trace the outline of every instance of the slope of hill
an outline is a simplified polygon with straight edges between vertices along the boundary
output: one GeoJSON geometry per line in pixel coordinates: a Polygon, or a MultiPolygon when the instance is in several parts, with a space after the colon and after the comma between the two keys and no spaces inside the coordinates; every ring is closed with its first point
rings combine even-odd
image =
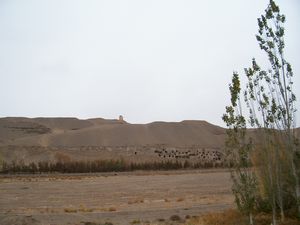
{"type": "Polygon", "coordinates": [[[130,124],[123,121],[114,120],[96,119],[81,120],[73,118],[0,118],[0,145],[6,145],[29,146],[42,146],[46,147],[61,146],[116,146],[137,146],[156,145],[163,144],[167,146],[180,147],[193,146],[195,145],[210,148],[219,148],[224,146],[225,129],[208,123],[204,121],[161,122],[155,122],[147,124],[130,124]]]}
{"type": "Polygon", "coordinates": [[[225,135],[225,129],[208,123],[204,121],[160,122],[155,122],[147,124],[131,124],[121,120],[108,120],[100,118],[82,120],[75,118],[11,118],[0,118],[0,158],[8,162],[21,160],[26,163],[44,161],[75,160],[93,160],[100,159],[104,160],[117,159],[125,160],[130,162],[177,161],[179,160],[183,162],[188,160],[193,162],[215,160],[220,160],[220,154],[224,145],[225,135]]]}

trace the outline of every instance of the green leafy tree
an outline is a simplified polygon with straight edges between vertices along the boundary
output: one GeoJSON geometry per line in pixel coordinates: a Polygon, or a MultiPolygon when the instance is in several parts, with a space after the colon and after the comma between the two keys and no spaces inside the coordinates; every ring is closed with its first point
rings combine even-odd
{"type": "Polygon", "coordinates": [[[249,224],[253,225],[253,212],[255,207],[255,203],[257,188],[257,183],[255,174],[251,168],[251,163],[250,154],[252,149],[252,145],[251,140],[247,139],[246,134],[246,121],[243,115],[241,105],[240,94],[241,90],[240,85],[240,80],[238,74],[234,72],[230,87],[231,99],[231,105],[226,107],[226,112],[223,116],[223,119],[229,129],[227,131],[226,150],[227,160],[231,166],[231,176],[233,183],[232,190],[235,197],[235,201],[239,210],[249,216],[249,224]]]}
{"type": "MultiPolygon", "coordinates": [[[[260,47],[267,55],[271,67],[264,71],[253,58],[251,67],[245,69],[246,81],[245,89],[241,91],[239,74],[234,73],[232,83],[230,86],[231,100],[231,106],[226,107],[226,113],[223,118],[229,128],[229,132],[227,146],[231,155],[238,155],[237,161],[252,158],[252,162],[258,177],[258,185],[261,191],[261,195],[266,198],[272,209],[273,219],[272,224],[276,225],[276,213],[279,208],[281,220],[284,220],[286,210],[288,206],[286,199],[292,197],[297,207],[298,215],[300,217],[299,192],[299,180],[297,163],[299,152],[299,148],[295,133],[295,105],[296,97],[292,90],[293,84],[292,80],[293,76],[292,68],[286,59],[284,53],[284,24],[286,19],[274,1],[270,0],[264,15],[262,15],[258,20],[259,29],[256,38],[260,47]],[[247,132],[245,118],[242,113],[240,93],[244,93],[244,101],[248,109],[247,116],[247,120],[252,128],[256,128],[255,132],[247,132]],[[245,149],[246,157],[241,154],[239,149],[245,149]],[[246,142],[253,141],[250,146],[246,142]]],[[[233,181],[238,184],[239,189],[243,190],[243,183],[246,183],[241,176],[239,179],[233,181]]],[[[252,190],[247,190],[252,197],[252,190]]],[[[251,175],[247,181],[253,180],[251,175]]],[[[245,206],[250,203],[243,203],[245,206]]],[[[244,167],[244,163],[240,162],[244,167]]]]}

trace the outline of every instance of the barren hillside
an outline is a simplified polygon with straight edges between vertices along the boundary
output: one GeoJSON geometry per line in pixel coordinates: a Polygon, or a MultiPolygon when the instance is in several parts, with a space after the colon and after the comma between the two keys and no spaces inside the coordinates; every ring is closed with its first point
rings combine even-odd
{"type": "Polygon", "coordinates": [[[155,122],[147,124],[131,124],[121,120],[108,120],[100,118],[83,120],[75,118],[10,118],[0,118],[0,156],[6,161],[16,161],[21,160],[27,163],[34,161],[54,161],[63,159],[80,160],[111,159],[123,159],[127,161],[135,162],[177,160],[189,160],[194,162],[220,159],[220,153],[224,145],[225,133],[225,129],[208,123],[203,121],[161,122],[155,122]]]}
{"type": "Polygon", "coordinates": [[[82,146],[142,146],[163,144],[167,146],[177,147],[198,146],[209,148],[219,148],[224,145],[225,129],[208,123],[204,121],[161,122],[155,122],[147,124],[130,124],[123,121],[115,120],[95,119],[81,120],[73,118],[0,118],[0,145],[36,146],[52,147],[57,146],[65,146],[69,147],[82,146]]]}

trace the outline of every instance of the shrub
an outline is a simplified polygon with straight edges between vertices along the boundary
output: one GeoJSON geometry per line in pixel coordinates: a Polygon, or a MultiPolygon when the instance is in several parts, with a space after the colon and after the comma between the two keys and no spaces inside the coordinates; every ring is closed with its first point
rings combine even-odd
{"type": "Polygon", "coordinates": [[[112,212],[118,210],[114,207],[109,207],[108,211],[112,212]]]}
{"type": "Polygon", "coordinates": [[[181,221],[181,217],[178,215],[172,215],[170,218],[171,221],[181,221]]]}
{"type": "Polygon", "coordinates": [[[64,212],[69,213],[75,213],[78,211],[76,209],[70,208],[66,208],[65,207],[64,212]]]}

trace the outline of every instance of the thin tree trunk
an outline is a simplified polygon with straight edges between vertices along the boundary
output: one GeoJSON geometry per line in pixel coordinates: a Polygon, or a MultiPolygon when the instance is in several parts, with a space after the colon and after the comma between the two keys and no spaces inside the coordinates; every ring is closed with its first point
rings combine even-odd
{"type": "Polygon", "coordinates": [[[278,176],[279,176],[277,173],[276,177],[277,175],[277,183],[276,181],[277,185],[278,200],[278,204],[280,209],[281,222],[283,222],[285,219],[284,209],[283,205],[282,192],[282,188],[280,184],[278,176]]]}
{"type": "Polygon", "coordinates": [[[253,225],[253,216],[251,211],[249,214],[249,224],[252,225],[253,225]]]}
{"type": "Polygon", "coordinates": [[[275,132],[273,135],[275,138],[275,139],[279,140],[279,143],[275,143],[276,146],[274,146],[275,148],[275,162],[276,174],[275,172],[276,180],[276,187],[277,191],[276,191],[278,203],[280,209],[280,213],[281,221],[282,223],[285,219],[283,202],[282,187],[282,168],[280,156],[279,150],[280,152],[280,138],[276,136],[275,132]]]}
{"type": "Polygon", "coordinates": [[[293,142],[294,136],[291,130],[292,129],[288,129],[286,135],[287,135],[288,143],[287,142],[288,149],[287,156],[289,157],[289,161],[291,165],[292,175],[294,177],[295,181],[295,188],[294,186],[295,191],[295,195],[297,207],[298,217],[300,217],[300,193],[299,182],[299,178],[297,173],[297,169],[294,160],[294,155],[296,151],[295,146],[293,142]]]}
{"type": "Polygon", "coordinates": [[[275,203],[276,205],[275,200],[275,196],[273,192],[273,197],[272,212],[272,225],[276,225],[276,206],[275,203]]]}
{"type": "Polygon", "coordinates": [[[296,167],[294,161],[290,164],[292,164],[292,172],[295,179],[295,190],[296,188],[295,192],[297,205],[298,211],[298,215],[300,218],[300,201],[299,203],[300,196],[299,183],[299,179],[297,175],[296,167]]]}
{"type": "MultiPolygon", "coordinates": [[[[267,163],[268,163],[268,170],[270,182],[270,193],[272,209],[272,225],[276,225],[276,192],[275,194],[276,190],[274,183],[272,170],[272,166],[274,162],[271,160],[273,160],[271,156],[270,158],[270,153],[266,153],[269,155],[269,159],[267,163]]],[[[270,148],[267,148],[267,150],[270,150],[270,148]]]]}
{"type": "Polygon", "coordinates": [[[299,182],[299,178],[297,173],[297,169],[294,161],[294,150],[290,153],[292,154],[291,161],[292,173],[294,177],[295,181],[295,190],[296,200],[298,211],[298,217],[300,217],[300,193],[299,182]]]}

